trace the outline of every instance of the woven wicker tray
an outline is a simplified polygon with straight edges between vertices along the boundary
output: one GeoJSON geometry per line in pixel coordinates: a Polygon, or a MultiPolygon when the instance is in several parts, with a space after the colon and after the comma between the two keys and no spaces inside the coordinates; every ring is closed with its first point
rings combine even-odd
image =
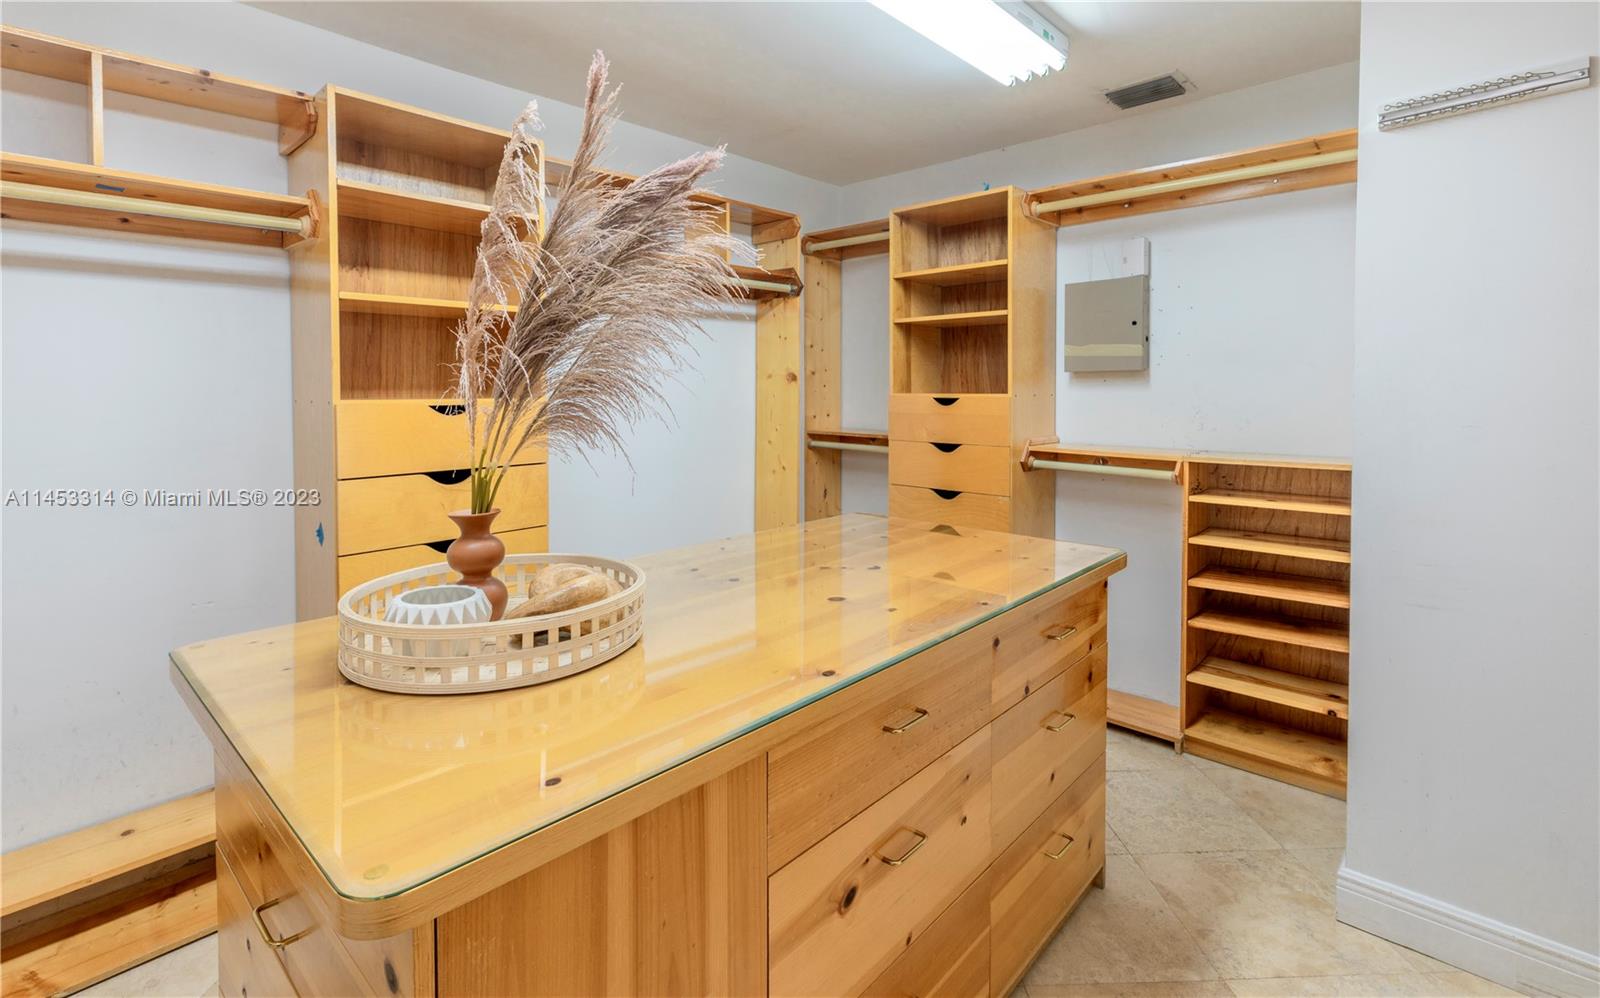
{"type": "Polygon", "coordinates": [[[586,565],[615,579],[623,587],[620,593],[584,607],[560,613],[474,624],[431,626],[388,623],[382,620],[390,598],[408,589],[454,582],[457,575],[444,563],[389,574],[353,588],[339,600],[339,669],[350,681],[385,691],[419,694],[451,694],[500,690],[549,682],[591,669],[627,651],[641,636],[645,575],[632,563],[587,555],[557,554],[509,555],[496,572],[509,591],[508,610],[524,602],[534,573],[545,563],[570,562],[586,565]]]}

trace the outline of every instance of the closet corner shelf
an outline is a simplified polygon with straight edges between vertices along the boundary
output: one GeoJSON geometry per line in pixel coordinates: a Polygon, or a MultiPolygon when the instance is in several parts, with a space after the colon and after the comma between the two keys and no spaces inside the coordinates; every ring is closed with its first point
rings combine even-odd
{"type": "Polygon", "coordinates": [[[1347,517],[1351,515],[1351,503],[1347,498],[1298,495],[1289,493],[1261,492],[1221,489],[1206,489],[1190,494],[1189,501],[1193,503],[1293,512],[1316,513],[1347,517]]]}
{"type": "Polygon", "coordinates": [[[0,216],[4,218],[284,248],[316,236],[315,210],[310,198],[168,178],[13,153],[0,153],[0,178],[15,192],[43,189],[83,203],[52,203],[15,196],[0,201],[0,216]]]}
{"type": "Polygon", "coordinates": [[[1208,710],[1185,729],[1184,747],[1186,751],[1342,798],[1346,795],[1347,747],[1343,741],[1287,727],[1273,722],[1219,710],[1208,710]]]}
{"type": "Polygon", "coordinates": [[[907,283],[943,287],[952,287],[1006,281],[1009,261],[1003,259],[927,268],[893,274],[895,279],[907,283]]]}
{"type": "Polygon", "coordinates": [[[416,228],[477,236],[489,211],[488,204],[395,189],[368,182],[349,179],[339,179],[337,183],[337,211],[343,216],[416,228]]]}
{"type": "Polygon", "coordinates": [[[844,450],[887,454],[889,443],[887,433],[883,431],[839,429],[840,430],[811,430],[807,432],[808,446],[816,449],[829,450],[844,450]]]}
{"type": "MultiPolygon", "coordinates": [[[[466,301],[358,292],[340,292],[338,298],[341,311],[368,314],[451,319],[463,317],[468,307],[466,301]]],[[[513,305],[508,311],[513,314],[518,310],[513,305]]]]}
{"type": "Polygon", "coordinates": [[[1351,607],[1348,584],[1335,580],[1215,567],[1203,569],[1189,578],[1188,585],[1194,588],[1343,609],[1351,607]]]}
{"type": "Polygon", "coordinates": [[[1347,629],[1318,622],[1263,612],[1229,612],[1208,610],[1189,617],[1189,627],[1230,635],[1340,653],[1349,653],[1349,638],[1347,629]]]}
{"type": "Polygon", "coordinates": [[[1003,309],[977,311],[920,316],[901,317],[893,320],[896,325],[927,328],[994,327],[1004,328],[1008,321],[1008,310],[1003,309]]]}
{"type": "Polygon", "coordinates": [[[1350,546],[1348,541],[1219,528],[1208,528],[1188,538],[1188,544],[1277,556],[1347,564],[1351,562],[1350,546]]]}
{"type": "Polygon", "coordinates": [[[802,237],[802,252],[806,255],[839,261],[868,256],[887,254],[889,246],[889,222],[887,217],[808,233],[802,237]]]}
{"type": "Polygon", "coordinates": [[[1007,219],[1013,188],[1000,187],[895,209],[893,214],[900,219],[924,223],[938,227],[962,225],[974,222],[1007,219]]]}
{"type": "Polygon", "coordinates": [[[1347,720],[1349,715],[1348,685],[1213,656],[1208,656],[1188,676],[1188,682],[1303,711],[1347,720]]]}

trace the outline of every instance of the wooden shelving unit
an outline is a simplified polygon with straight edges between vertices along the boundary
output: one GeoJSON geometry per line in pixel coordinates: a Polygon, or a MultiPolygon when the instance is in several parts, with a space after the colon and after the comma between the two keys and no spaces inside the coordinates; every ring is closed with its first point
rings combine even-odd
{"type": "Polygon", "coordinates": [[[1048,536],[1054,533],[1054,481],[1050,475],[1025,475],[1021,463],[1029,441],[1054,430],[1055,337],[1051,334],[1055,245],[1053,228],[1025,214],[1021,190],[1002,188],[896,210],[889,219],[891,358],[889,449],[890,513],[924,520],[1048,536]]]}
{"type": "Polygon", "coordinates": [[[123,93],[278,124],[280,153],[287,155],[317,132],[318,120],[313,100],[305,94],[10,27],[0,27],[0,67],[83,85],[89,116],[86,163],[9,153],[0,154],[5,189],[0,218],[256,245],[290,247],[317,236],[318,211],[310,196],[298,196],[118,170],[108,165],[104,123],[105,92],[123,93]]]}
{"type": "Polygon", "coordinates": [[[1339,797],[1345,793],[1349,663],[1350,467],[1345,463],[1192,454],[1184,463],[1185,603],[1182,706],[1185,750],[1339,797]]]}

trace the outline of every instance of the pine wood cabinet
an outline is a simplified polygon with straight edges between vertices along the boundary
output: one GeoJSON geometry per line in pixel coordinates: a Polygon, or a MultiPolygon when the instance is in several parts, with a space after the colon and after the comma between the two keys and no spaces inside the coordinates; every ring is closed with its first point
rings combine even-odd
{"type": "Polygon", "coordinates": [[[224,994],[575,995],[630,993],[732,995],[1005,994],[1104,869],[1106,580],[1126,562],[1114,549],[909,521],[851,515],[641,559],[649,582],[644,641],[616,662],[543,688],[444,698],[392,696],[340,680],[332,619],[192,646],[174,653],[174,681],[216,746],[221,978],[224,994]]]}

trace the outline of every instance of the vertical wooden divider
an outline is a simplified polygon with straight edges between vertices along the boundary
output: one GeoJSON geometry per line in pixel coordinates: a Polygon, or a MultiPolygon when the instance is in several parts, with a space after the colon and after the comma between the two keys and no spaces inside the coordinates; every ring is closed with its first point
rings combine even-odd
{"type": "MultiPolygon", "coordinates": [[[[835,260],[809,256],[804,259],[804,334],[806,369],[805,398],[805,428],[807,432],[837,429],[841,424],[840,356],[841,352],[841,263],[835,260]]],[[[834,450],[817,450],[807,446],[805,450],[804,473],[805,501],[804,518],[809,520],[838,516],[841,511],[841,452],[834,450]]]]}
{"type": "MultiPolygon", "coordinates": [[[[757,531],[800,523],[801,436],[802,432],[800,375],[802,364],[801,302],[796,295],[761,301],[756,304],[756,420],[754,526],[757,531]]],[[[766,234],[758,227],[754,233],[755,243],[764,253],[763,266],[770,270],[799,269],[800,261],[798,224],[780,227],[769,241],[762,239],[766,234]]]]}
{"type": "Polygon", "coordinates": [[[89,55],[90,142],[90,163],[95,166],[104,166],[104,78],[102,53],[93,50],[89,55]]]}

